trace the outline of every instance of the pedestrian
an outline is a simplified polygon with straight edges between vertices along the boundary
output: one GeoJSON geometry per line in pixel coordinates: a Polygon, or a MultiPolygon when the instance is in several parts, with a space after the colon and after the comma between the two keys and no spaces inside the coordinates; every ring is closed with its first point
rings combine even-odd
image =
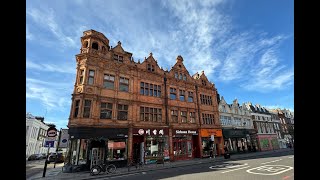
{"type": "Polygon", "coordinates": [[[228,149],[227,146],[224,146],[224,152],[227,153],[228,153],[228,149]]]}

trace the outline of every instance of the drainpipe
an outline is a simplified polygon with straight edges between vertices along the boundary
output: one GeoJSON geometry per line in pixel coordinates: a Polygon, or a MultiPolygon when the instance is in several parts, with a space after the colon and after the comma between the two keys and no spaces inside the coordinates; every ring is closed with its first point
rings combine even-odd
{"type": "Polygon", "coordinates": [[[201,124],[200,111],[199,99],[198,94],[198,86],[197,85],[195,86],[196,92],[197,106],[198,114],[198,118],[200,127],[201,129],[201,124]]]}
{"type": "Polygon", "coordinates": [[[167,79],[168,78],[164,77],[164,93],[165,97],[164,95],[165,99],[165,116],[166,124],[169,125],[168,114],[168,102],[167,87],[167,79]]]}

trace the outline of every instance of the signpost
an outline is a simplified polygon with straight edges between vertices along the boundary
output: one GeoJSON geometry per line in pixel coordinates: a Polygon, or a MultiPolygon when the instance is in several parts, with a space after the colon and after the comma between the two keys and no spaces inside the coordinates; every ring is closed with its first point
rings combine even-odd
{"type": "Polygon", "coordinates": [[[45,143],[45,147],[48,147],[47,156],[45,162],[43,173],[43,176],[41,177],[45,177],[48,161],[50,147],[54,147],[55,138],[57,134],[57,129],[54,127],[49,127],[47,131],[47,137],[45,143]]]}

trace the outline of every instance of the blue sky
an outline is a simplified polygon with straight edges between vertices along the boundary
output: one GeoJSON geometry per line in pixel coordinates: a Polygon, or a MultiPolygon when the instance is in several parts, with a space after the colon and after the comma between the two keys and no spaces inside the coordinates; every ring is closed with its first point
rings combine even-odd
{"type": "Polygon", "coordinates": [[[125,50],[132,53],[135,61],[142,60],[152,52],[159,65],[165,69],[170,69],[175,64],[177,55],[181,55],[184,59],[184,64],[191,75],[203,70],[210,81],[214,83],[220,95],[230,104],[236,97],[240,103],[249,102],[271,108],[281,108],[294,109],[294,48],[294,30],[293,0],[203,0],[199,1],[193,0],[74,0],[68,1],[64,0],[26,0],[26,111],[38,116],[45,116],[45,122],[51,122],[56,124],[58,128],[66,128],[71,106],[71,96],[75,80],[76,64],[75,55],[80,52],[80,38],[85,30],[93,29],[102,33],[110,40],[110,45],[115,46],[119,40],[125,50]]]}

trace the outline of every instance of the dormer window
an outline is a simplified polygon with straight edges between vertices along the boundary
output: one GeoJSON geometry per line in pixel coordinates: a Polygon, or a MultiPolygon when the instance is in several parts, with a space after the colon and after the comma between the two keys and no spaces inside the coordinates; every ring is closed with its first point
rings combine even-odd
{"type": "Polygon", "coordinates": [[[179,73],[175,72],[175,78],[178,79],[178,74],[179,73]]]}
{"type": "Polygon", "coordinates": [[[122,56],[115,54],[113,55],[113,59],[119,62],[123,62],[123,56],[122,56]]]}
{"type": "Polygon", "coordinates": [[[186,76],[187,75],[183,74],[183,80],[186,81],[186,76]]]}
{"type": "Polygon", "coordinates": [[[206,81],[204,80],[202,80],[202,85],[206,86],[206,81]]]}
{"type": "Polygon", "coordinates": [[[94,49],[98,50],[98,43],[94,42],[92,44],[92,49],[94,49]]]}
{"type": "Polygon", "coordinates": [[[147,70],[151,72],[154,72],[154,65],[148,64],[147,66],[147,70]]]}
{"type": "Polygon", "coordinates": [[[179,77],[180,81],[182,78],[182,74],[180,72],[179,77]]]}

